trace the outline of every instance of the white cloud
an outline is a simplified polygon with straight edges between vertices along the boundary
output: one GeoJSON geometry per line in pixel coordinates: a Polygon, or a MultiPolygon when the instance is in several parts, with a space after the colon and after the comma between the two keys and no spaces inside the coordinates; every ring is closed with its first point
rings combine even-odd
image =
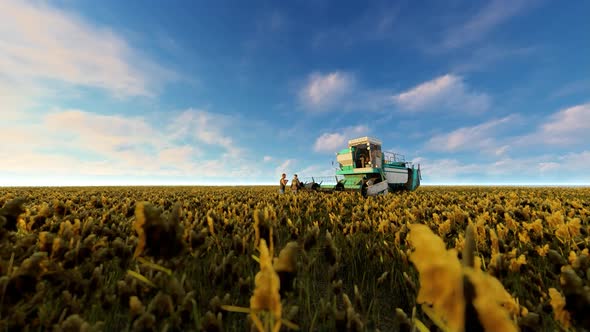
{"type": "Polygon", "coordinates": [[[19,117],[20,117],[19,110],[32,106],[31,100],[27,98],[25,93],[22,92],[17,88],[12,85],[7,83],[0,80],[0,114],[2,114],[3,120],[6,121],[14,120],[19,117]]]}
{"type": "Polygon", "coordinates": [[[126,117],[118,115],[105,115],[92,113],[79,110],[67,110],[48,114],[45,118],[45,125],[57,133],[70,133],[86,140],[83,144],[94,145],[109,145],[116,146],[136,143],[140,140],[155,143],[159,142],[159,138],[154,128],[147,123],[142,117],[126,117]]]}
{"type": "Polygon", "coordinates": [[[211,145],[217,145],[223,147],[229,154],[236,154],[240,152],[233,140],[230,136],[226,134],[232,123],[232,118],[226,115],[215,113],[211,113],[203,110],[195,109],[188,109],[183,112],[173,120],[168,129],[173,137],[179,139],[188,137],[192,137],[203,143],[211,145]]]}
{"type": "Polygon", "coordinates": [[[320,111],[325,111],[327,107],[331,106],[337,102],[347,94],[354,87],[354,78],[350,74],[339,71],[325,74],[318,73],[314,73],[310,75],[307,82],[299,93],[299,97],[302,103],[308,108],[320,111]]]}
{"type": "Polygon", "coordinates": [[[336,152],[340,149],[345,148],[349,139],[355,138],[359,136],[366,135],[369,130],[368,126],[362,125],[357,126],[343,128],[340,132],[324,133],[317,138],[314,144],[314,151],[319,152],[327,152],[332,153],[336,152]]]}
{"type": "Polygon", "coordinates": [[[564,146],[585,145],[590,139],[590,103],[585,103],[557,111],[544,120],[533,133],[521,136],[513,144],[523,147],[533,146],[541,144],[550,145],[564,146]]]}
{"type": "MultiPolygon", "coordinates": [[[[153,126],[141,117],[128,117],[117,115],[104,115],[78,110],[66,110],[49,114],[44,119],[43,125],[47,133],[46,137],[49,141],[42,145],[45,149],[50,146],[56,156],[62,155],[67,159],[76,158],[80,155],[89,155],[93,158],[119,166],[122,174],[132,173],[179,174],[180,170],[187,170],[192,162],[187,154],[190,148],[185,145],[176,144],[168,139],[167,133],[153,126]],[[164,171],[163,168],[173,168],[177,171],[164,171]]],[[[115,167],[112,172],[117,172],[115,167]]]]}
{"type": "Polygon", "coordinates": [[[447,74],[420,84],[406,91],[393,96],[394,103],[403,110],[412,111],[423,111],[435,108],[440,110],[443,107],[455,109],[462,112],[479,112],[487,110],[490,104],[490,97],[484,93],[480,93],[468,91],[462,77],[451,74],[447,74]]]}
{"type": "Polygon", "coordinates": [[[532,6],[535,1],[527,0],[493,0],[489,2],[467,21],[457,26],[452,27],[446,31],[441,46],[445,49],[452,49],[464,46],[481,40],[495,28],[509,19],[519,14],[532,6]]]}
{"type": "Polygon", "coordinates": [[[337,133],[325,133],[318,137],[314,145],[314,150],[320,152],[332,152],[344,146],[346,142],[346,138],[343,134],[337,133]]]}
{"type": "Polygon", "coordinates": [[[309,74],[306,80],[299,88],[297,92],[297,96],[302,110],[318,113],[333,111],[336,110],[340,112],[361,111],[381,111],[391,107],[391,90],[383,88],[380,89],[368,88],[362,85],[352,73],[341,71],[336,71],[329,73],[315,73],[309,74]]]}
{"type": "Polygon", "coordinates": [[[426,148],[433,151],[450,152],[473,150],[493,151],[495,155],[502,155],[508,147],[506,146],[498,146],[496,139],[496,134],[499,128],[514,121],[517,117],[513,115],[498,119],[493,120],[471,127],[463,127],[446,134],[443,134],[432,137],[426,144],[426,148]]]}
{"type": "Polygon", "coordinates": [[[273,160],[274,159],[270,156],[264,156],[263,159],[264,162],[269,162],[273,160]]]}
{"type": "Polygon", "coordinates": [[[441,152],[455,152],[473,150],[486,153],[475,158],[476,162],[465,163],[455,159],[440,159],[416,158],[414,162],[421,162],[425,183],[480,183],[484,182],[497,183],[555,183],[586,184],[590,183],[590,175],[583,172],[590,163],[590,150],[575,151],[576,146],[586,148],[590,130],[590,102],[563,109],[547,117],[536,128],[532,127],[532,133],[519,136],[510,136],[516,124],[523,124],[519,116],[513,115],[503,118],[486,122],[473,127],[464,127],[447,134],[434,137],[426,144],[429,149],[441,152]],[[545,149],[549,145],[562,145],[572,152],[560,153],[545,149]],[[537,148],[543,148],[542,153],[534,154],[537,148]],[[508,148],[512,153],[508,155],[508,148]],[[501,132],[506,128],[506,133],[501,132]]]}
{"type": "MultiPolygon", "coordinates": [[[[118,176],[180,177],[191,179],[205,179],[209,177],[234,178],[242,179],[258,177],[262,172],[253,161],[241,155],[232,154],[238,148],[228,143],[234,142],[229,135],[204,135],[209,144],[227,149],[225,154],[216,154],[209,158],[204,158],[202,151],[212,151],[203,147],[199,140],[204,136],[198,135],[181,140],[171,129],[176,127],[161,123],[162,126],[155,126],[143,117],[134,117],[118,115],[104,115],[78,110],[54,111],[32,123],[13,123],[9,126],[0,123],[0,141],[13,143],[1,145],[0,158],[6,162],[0,163],[0,173],[49,179],[58,176],[72,177],[79,176],[118,176]]],[[[216,121],[205,121],[208,132],[215,132],[220,130],[216,121]]],[[[206,119],[217,119],[215,113],[206,113],[206,119]]],[[[7,180],[5,176],[0,178],[0,183],[7,180]]],[[[167,120],[172,125],[175,119],[167,120]]],[[[186,119],[186,112],[181,114],[186,119]]]]}
{"type": "Polygon", "coordinates": [[[456,159],[440,159],[416,158],[414,162],[420,162],[422,171],[423,183],[513,183],[531,184],[540,183],[569,183],[586,184],[590,183],[590,174],[580,173],[590,162],[590,150],[576,153],[569,153],[561,155],[553,154],[516,158],[504,157],[487,162],[476,162],[466,163],[456,159]]]}
{"type": "Polygon", "coordinates": [[[76,85],[102,88],[117,96],[151,95],[157,83],[173,78],[174,74],[144,59],[120,36],[110,29],[97,26],[72,13],[36,2],[4,0],[0,2],[0,65],[1,79],[12,84],[16,82],[30,86],[44,85],[46,80],[76,85]]]}
{"type": "Polygon", "coordinates": [[[158,160],[164,164],[173,165],[181,165],[186,164],[192,162],[193,158],[202,156],[202,154],[200,151],[191,146],[187,145],[180,145],[182,146],[177,146],[165,148],[159,151],[158,160]]]}
{"type": "MultiPolygon", "coordinates": [[[[586,150],[578,153],[569,153],[564,155],[559,158],[559,161],[568,169],[572,171],[579,172],[585,170],[583,169],[588,169],[588,165],[590,165],[590,150],[586,150]]],[[[590,175],[586,171],[584,176],[589,177],[590,175]]]]}
{"type": "Polygon", "coordinates": [[[292,172],[291,169],[295,163],[295,159],[286,159],[278,165],[275,169],[275,176],[277,180],[281,177],[282,173],[286,173],[288,177],[292,172]]]}
{"type": "Polygon", "coordinates": [[[495,149],[494,154],[497,156],[501,156],[505,154],[509,150],[509,146],[508,145],[504,145],[495,149]]]}
{"type": "Polygon", "coordinates": [[[560,111],[551,116],[549,120],[541,127],[541,134],[543,137],[545,142],[556,144],[569,144],[583,141],[587,142],[587,139],[590,139],[590,103],[586,103],[568,108],[560,111]]]}
{"type": "Polygon", "coordinates": [[[335,169],[329,167],[329,165],[318,165],[314,165],[308,166],[295,171],[301,181],[311,181],[310,177],[326,177],[335,175],[335,169]]]}
{"type": "Polygon", "coordinates": [[[458,78],[452,75],[447,74],[430,81],[421,84],[407,91],[394,96],[394,101],[401,106],[408,109],[415,109],[424,108],[425,105],[432,104],[438,101],[450,90],[457,84],[458,78]]]}
{"type": "Polygon", "coordinates": [[[425,183],[435,181],[433,182],[444,181],[451,181],[459,179],[463,176],[471,176],[479,173],[483,170],[481,166],[473,163],[466,164],[455,159],[451,159],[447,158],[443,159],[439,159],[415,158],[414,160],[415,164],[420,163],[421,174],[425,183]]]}
{"type": "Polygon", "coordinates": [[[543,172],[552,171],[560,168],[560,164],[555,162],[540,162],[538,164],[540,172],[543,172]]]}

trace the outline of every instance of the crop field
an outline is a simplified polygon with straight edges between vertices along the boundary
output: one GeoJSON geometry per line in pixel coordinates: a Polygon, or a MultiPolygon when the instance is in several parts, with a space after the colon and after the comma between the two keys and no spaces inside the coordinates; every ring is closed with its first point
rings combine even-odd
{"type": "Polygon", "coordinates": [[[447,331],[590,331],[590,188],[460,187],[421,187],[415,192],[394,193],[365,199],[356,193],[279,192],[277,187],[92,187],[84,188],[0,188],[0,331],[447,331]]]}

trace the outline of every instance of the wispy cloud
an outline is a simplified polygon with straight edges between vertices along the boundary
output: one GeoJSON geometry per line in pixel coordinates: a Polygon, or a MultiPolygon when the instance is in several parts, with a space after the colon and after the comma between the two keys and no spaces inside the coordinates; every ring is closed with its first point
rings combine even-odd
{"type": "Polygon", "coordinates": [[[190,145],[181,145],[177,146],[167,147],[160,150],[158,154],[158,159],[162,164],[167,165],[176,165],[189,164],[198,157],[201,157],[203,153],[194,147],[190,145]]]}
{"type": "Polygon", "coordinates": [[[419,157],[414,161],[422,163],[424,177],[435,182],[481,182],[481,178],[488,182],[499,182],[508,183],[522,177],[517,174],[526,174],[527,181],[542,183],[588,183],[590,176],[579,173],[580,169],[586,169],[590,159],[590,151],[584,150],[590,138],[590,102],[562,109],[545,118],[537,126],[532,126],[529,133],[514,130],[515,126],[532,122],[530,118],[517,115],[512,115],[470,127],[463,127],[449,133],[436,136],[425,143],[426,151],[450,153],[481,151],[483,154],[469,156],[474,161],[466,162],[452,158],[431,159],[419,157]],[[558,153],[547,146],[557,146],[566,147],[568,152],[558,153]],[[540,153],[531,152],[542,148],[540,153]]]}
{"type": "Polygon", "coordinates": [[[449,181],[455,181],[459,178],[467,176],[471,177],[475,174],[482,174],[484,170],[482,166],[474,163],[465,163],[458,160],[449,158],[439,159],[434,159],[419,157],[413,159],[413,162],[420,165],[422,175],[424,183],[435,183],[449,181]]]}
{"type": "Polygon", "coordinates": [[[585,146],[590,139],[590,103],[585,103],[566,108],[558,111],[542,119],[538,125],[532,128],[529,133],[523,133],[512,140],[511,145],[520,149],[537,148],[550,146],[554,147],[558,146],[573,149],[585,146]]]}
{"type": "Polygon", "coordinates": [[[574,95],[586,93],[586,94],[590,94],[590,79],[585,79],[581,80],[578,80],[565,85],[561,87],[551,94],[549,98],[554,99],[574,95]]]}
{"type": "Polygon", "coordinates": [[[456,26],[450,27],[446,32],[440,46],[444,49],[453,49],[468,45],[478,41],[484,38],[499,25],[505,22],[511,18],[520,14],[535,5],[535,1],[527,0],[492,0],[466,21],[456,26]]]}
{"type": "Polygon", "coordinates": [[[487,45],[476,48],[470,52],[470,54],[451,65],[453,72],[458,73],[478,72],[498,69],[498,63],[505,61],[511,60],[526,59],[528,56],[541,54],[541,48],[537,46],[522,47],[518,47],[491,45],[487,45]]]}
{"type": "Polygon", "coordinates": [[[424,146],[425,150],[441,153],[452,153],[470,151],[478,151],[489,156],[506,156],[509,151],[517,152],[533,147],[540,147],[548,145],[566,146],[570,147],[583,146],[590,138],[590,103],[573,106],[556,112],[545,118],[536,126],[530,126],[528,132],[515,129],[533,121],[531,117],[514,114],[502,118],[490,120],[474,126],[465,126],[447,133],[435,135],[426,142],[424,146]]]}
{"type": "Polygon", "coordinates": [[[282,34],[289,26],[289,19],[284,13],[276,9],[272,10],[263,10],[252,18],[251,26],[253,27],[253,31],[242,41],[242,45],[244,52],[241,63],[244,67],[253,60],[254,55],[268,46],[278,41],[278,38],[283,36],[282,34]]]}
{"type": "Polygon", "coordinates": [[[331,168],[328,164],[314,164],[309,166],[301,168],[295,171],[301,181],[311,181],[310,177],[324,177],[331,176],[335,175],[335,169],[331,168]]]}
{"type": "Polygon", "coordinates": [[[240,151],[236,146],[233,139],[225,133],[232,124],[232,119],[230,116],[217,113],[211,113],[203,110],[195,109],[187,109],[177,116],[169,125],[168,129],[173,138],[181,140],[188,138],[194,138],[199,142],[211,145],[217,145],[223,147],[229,154],[235,154],[240,151]]]}
{"type": "Polygon", "coordinates": [[[540,183],[557,183],[586,184],[590,183],[590,175],[579,173],[580,169],[585,169],[590,161],[590,151],[586,150],[577,153],[549,154],[527,157],[513,157],[504,156],[485,162],[467,162],[451,158],[436,159],[422,158],[417,158],[413,161],[421,164],[423,183],[500,183],[513,184],[517,181],[531,184],[540,183]],[[521,174],[527,174],[526,180],[522,180],[521,174]]]}
{"type": "MultiPolygon", "coordinates": [[[[121,174],[126,174],[134,169],[136,173],[149,172],[159,173],[161,164],[157,160],[158,153],[171,146],[160,140],[164,136],[140,117],[108,116],[77,110],[66,110],[49,114],[44,119],[44,141],[37,144],[37,149],[32,149],[27,152],[32,156],[50,155],[58,161],[60,157],[68,160],[78,158],[80,163],[88,163],[88,158],[97,163],[112,162],[108,169],[111,174],[117,172],[115,166],[119,166],[121,174]],[[154,154],[149,152],[158,151],[154,154]]],[[[43,172],[40,164],[37,172],[43,172]]],[[[97,172],[92,169],[87,172],[97,172]]]]}
{"type": "Polygon", "coordinates": [[[491,103],[491,99],[487,94],[470,91],[464,82],[462,77],[451,74],[447,74],[420,84],[406,91],[393,96],[393,100],[396,105],[403,110],[415,112],[430,110],[434,108],[441,110],[442,107],[450,108],[465,113],[473,112],[475,113],[484,111],[488,109],[491,103]]]}
{"type": "Polygon", "coordinates": [[[314,144],[314,151],[319,152],[329,153],[333,153],[342,148],[346,147],[348,140],[354,137],[365,135],[369,132],[369,128],[365,125],[357,125],[359,126],[346,127],[337,132],[324,133],[319,136],[316,140],[314,144]]]}
{"type": "Polygon", "coordinates": [[[311,113],[320,114],[336,110],[340,112],[361,111],[381,111],[391,107],[391,90],[387,89],[374,89],[368,88],[362,85],[354,74],[346,71],[333,71],[325,73],[316,72],[309,74],[303,84],[300,85],[297,95],[300,108],[311,113]]]}
{"type": "Polygon", "coordinates": [[[2,116],[4,121],[12,121],[23,117],[22,111],[32,107],[37,103],[29,96],[43,94],[45,92],[39,88],[22,86],[18,84],[3,81],[0,73],[0,113],[2,116]]]}
{"type": "Polygon", "coordinates": [[[567,145],[587,143],[590,139],[590,103],[586,103],[567,108],[559,111],[550,116],[546,121],[531,138],[537,141],[541,141],[547,144],[567,145]]]}
{"type": "Polygon", "coordinates": [[[25,82],[29,85],[41,84],[48,80],[79,86],[101,88],[117,96],[153,95],[156,87],[159,83],[174,78],[175,74],[144,58],[114,31],[93,24],[70,12],[48,6],[44,3],[7,0],[0,2],[0,69],[2,75],[0,79],[11,84],[15,82],[25,82]]]}
{"type": "Polygon", "coordinates": [[[63,110],[52,112],[34,123],[13,124],[10,126],[0,125],[0,140],[14,143],[0,147],[0,158],[6,161],[0,165],[0,171],[26,175],[37,175],[44,174],[48,178],[59,175],[112,176],[150,176],[159,177],[173,176],[193,179],[203,179],[207,177],[253,177],[261,174],[260,168],[254,167],[255,162],[235,152],[240,150],[230,135],[224,133],[225,122],[215,120],[224,118],[224,115],[189,109],[178,116],[185,121],[186,127],[178,127],[177,120],[173,118],[164,123],[157,125],[140,116],[105,115],[79,110],[63,110]],[[206,155],[199,148],[203,143],[222,148],[223,154],[206,155]],[[201,132],[194,134],[193,130],[202,130],[201,132]]]}
{"type": "Polygon", "coordinates": [[[294,159],[288,159],[284,160],[278,164],[274,171],[274,174],[278,183],[278,180],[284,172],[286,174],[291,174],[292,172],[292,168],[296,162],[296,160],[294,159]]]}
{"type": "Polygon", "coordinates": [[[518,118],[515,114],[503,118],[491,120],[475,126],[459,128],[449,133],[433,136],[426,144],[426,148],[431,151],[444,152],[471,151],[484,151],[487,153],[491,152],[497,155],[505,154],[508,147],[499,143],[496,138],[500,130],[504,127],[508,126],[518,118]]]}
{"type": "Polygon", "coordinates": [[[317,32],[312,36],[312,46],[316,48],[327,47],[351,47],[360,43],[365,42],[381,41],[394,38],[395,33],[395,29],[401,10],[403,4],[399,2],[392,5],[389,3],[378,4],[372,3],[365,12],[359,14],[357,19],[340,24],[334,26],[317,32]]]}
{"type": "Polygon", "coordinates": [[[325,111],[343,98],[353,88],[355,81],[352,75],[341,71],[335,71],[333,72],[324,74],[320,73],[312,73],[308,78],[306,83],[299,92],[299,96],[300,100],[306,108],[316,111],[325,111]]]}

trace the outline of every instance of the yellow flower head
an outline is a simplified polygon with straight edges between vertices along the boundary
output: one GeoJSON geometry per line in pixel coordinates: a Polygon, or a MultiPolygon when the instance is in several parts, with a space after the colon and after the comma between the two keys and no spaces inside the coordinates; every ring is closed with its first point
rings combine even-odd
{"type": "Polygon", "coordinates": [[[536,237],[542,237],[543,235],[543,230],[544,228],[541,219],[537,219],[533,222],[529,223],[524,223],[524,226],[527,231],[532,231],[533,233],[536,237]]]}
{"type": "Polygon", "coordinates": [[[138,241],[136,249],[134,253],[134,257],[138,257],[143,251],[146,245],[146,235],[144,231],[144,227],[146,223],[146,220],[144,212],[144,204],[145,203],[141,202],[136,205],[135,210],[135,220],[133,224],[133,227],[136,232],[138,237],[138,241]]]}
{"type": "Polygon", "coordinates": [[[260,239],[260,270],[255,277],[255,288],[254,293],[250,300],[250,308],[256,312],[263,310],[268,310],[274,315],[275,319],[280,320],[282,310],[279,293],[280,283],[279,277],[273,268],[270,255],[269,250],[264,239],[260,239]]]}
{"type": "Polygon", "coordinates": [[[462,267],[455,249],[446,250],[444,242],[430,230],[428,226],[417,224],[410,226],[409,243],[417,249],[410,255],[410,259],[419,272],[420,286],[417,303],[430,304],[435,314],[450,331],[463,332],[465,328],[465,299],[463,286],[464,276],[473,284],[475,292],[473,304],[477,311],[479,320],[486,331],[518,331],[510,316],[517,316],[522,312],[519,305],[504,288],[500,281],[479,269],[478,259],[476,259],[476,267],[462,267]]]}
{"type": "Polygon", "coordinates": [[[564,224],[564,217],[561,212],[562,211],[557,211],[555,212],[554,212],[550,215],[545,218],[546,221],[550,228],[553,229],[557,228],[559,226],[564,224]]]}
{"type": "Polygon", "coordinates": [[[506,332],[517,331],[515,324],[511,321],[509,313],[517,316],[520,312],[518,305],[497,279],[481,271],[474,270],[470,268],[465,268],[464,272],[474,286],[476,294],[473,304],[477,311],[479,320],[486,331],[490,332],[501,331],[506,332]]]}
{"type": "Polygon", "coordinates": [[[568,258],[569,263],[573,265],[574,263],[577,259],[577,255],[574,251],[570,251],[568,258]]]}
{"type": "Polygon", "coordinates": [[[565,300],[562,296],[559,291],[554,288],[549,288],[549,295],[551,299],[550,302],[554,312],[554,317],[563,327],[567,328],[571,327],[571,320],[570,313],[564,309],[566,304],[565,300]]]}
{"type": "Polygon", "coordinates": [[[215,235],[214,222],[214,220],[212,216],[208,213],[206,218],[207,220],[208,228],[211,235],[215,235]]]}
{"type": "Polygon", "coordinates": [[[545,257],[549,251],[549,244],[545,244],[543,247],[539,246],[536,247],[536,250],[538,254],[542,257],[545,257]]]}
{"type": "Polygon", "coordinates": [[[443,237],[451,231],[451,220],[449,219],[448,218],[445,222],[438,224],[438,232],[441,237],[443,237]]]}
{"type": "Polygon", "coordinates": [[[298,249],[298,243],[293,241],[288,243],[280,252],[278,258],[274,258],[273,266],[275,271],[294,272],[296,269],[296,253],[298,249]]]}
{"type": "Polygon", "coordinates": [[[495,229],[490,229],[490,233],[491,247],[492,255],[501,253],[500,252],[499,249],[499,241],[495,231],[493,230],[495,229]]]}
{"type": "Polygon", "coordinates": [[[527,263],[525,254],[524,256],[522,253],[518,258],[512,258],[510,262],[510,266],[509,267],[511,271],[515,272],[519,271],[519,270],[521,266],[526,264],[527,263]]]}
{"type": "Polygon", "coordinates": [[[464,311],[465,305],[462,286],[463,278],[461,270],[461,265],[457,257],[457,252],[453,249],[447,251],[444,242],[425,225],[413,224],[409,226],[410,230],[409,243],[417,249],[410,256],[410,260],[416,267],[419,272],[420,289],[417,299],[418,303],[431,304],[435,312],[439,313],[446,325],[454,331],[462,331],[464,322],[464,311]]]}

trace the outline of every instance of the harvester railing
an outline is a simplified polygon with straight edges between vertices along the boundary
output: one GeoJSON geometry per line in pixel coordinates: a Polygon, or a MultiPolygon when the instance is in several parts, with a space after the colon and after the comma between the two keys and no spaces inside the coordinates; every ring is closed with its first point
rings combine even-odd
{"type": "Polygon", "coordinates": [[[302,180],[303,183],[316,183],[322,185],[322,186],[327,185],[333,185],[335,186],[338,182],[344,178],[344,177],[340,175],[336,175],[334,176],[322,176],[304,177],[302,180]]]}
{"type": "Polygon", "coordinates": [[[405,156],[397,153],[386,151],[383,152],[384,156],[384,160],[386,163],[399,162],[405,162],[405,156]]]}

